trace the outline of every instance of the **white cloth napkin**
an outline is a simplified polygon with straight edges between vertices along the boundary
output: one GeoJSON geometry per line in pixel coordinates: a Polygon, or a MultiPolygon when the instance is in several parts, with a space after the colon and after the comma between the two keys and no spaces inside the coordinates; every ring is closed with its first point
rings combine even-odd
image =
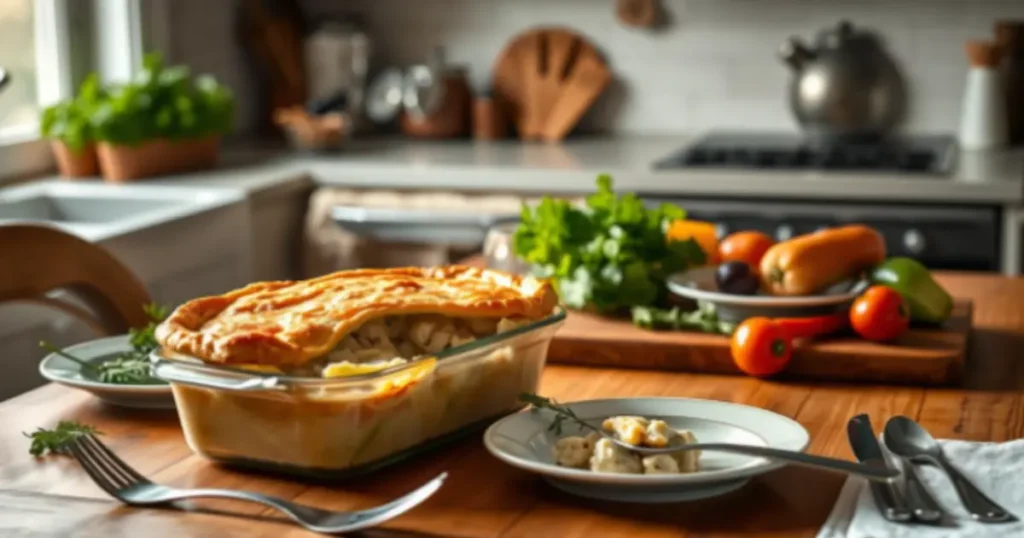
{"type": "MultiPolygon", "coordinates": [[[[917,523],[901,524],[889,522],[881,516],[864,478],[850,477],[844,485],[835,506],[816,538],[957,538],[1024,537],[1024,521],[1005,524],[983,524],[972,520],[960,501],[947,477],[938,469],[931,466],[917,465],[917,470],[922,480],[942,507],[955,518],[955,523],[942,527],[917,523]]],[[[941,444],[949,460],[980,489],[996,502],[1019,518],[1024,519],[1024,439],[1001,443],[979,443],[944,439],[941,444]]]]}

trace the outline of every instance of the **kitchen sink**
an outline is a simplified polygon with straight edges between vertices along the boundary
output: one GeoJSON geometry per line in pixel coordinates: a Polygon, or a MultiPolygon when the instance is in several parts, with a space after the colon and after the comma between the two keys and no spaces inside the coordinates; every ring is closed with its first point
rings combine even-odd
{"type": "Polygon", "coordinates": [[[159,185],[115,185],[100,183],[74,183],[58,181],[47,181],[0,190],[0,224],[14,222],[36,222],[54,225],[93,241],[97,241],[168,222],[242,200],[243,195],[232,189],[159,185]]]}
{"type": "Polygon", "coordinates": [[[150,198],[128,197],[108,198],[110,197],[66,196],[44,194],[37,196],[9,202],[0,203],[0,220],[14,219],[23,220],[37,220],[59,222],[106,223],[131,217],[148,212],[182,204],[181,200],[165,200],[150,198]]]}

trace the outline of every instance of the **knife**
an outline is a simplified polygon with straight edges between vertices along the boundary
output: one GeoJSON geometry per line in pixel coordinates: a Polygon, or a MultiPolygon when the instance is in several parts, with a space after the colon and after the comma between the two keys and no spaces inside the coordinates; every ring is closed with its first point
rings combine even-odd
{"type": "MultiPolygon", "coordinates": [[[[863,464],[889,467],[871,425],[868,415],[862,414],[851,418],[847,425],[848,439],[856,459],[863,464]]],[[[893,484],[884,482],[870,481],[868,485],[877,506],[883,516],[888,520],[896,522],[908,522],[913,518],[913,514],[909,508],[902,493],[897,490],[893,484]]]]}

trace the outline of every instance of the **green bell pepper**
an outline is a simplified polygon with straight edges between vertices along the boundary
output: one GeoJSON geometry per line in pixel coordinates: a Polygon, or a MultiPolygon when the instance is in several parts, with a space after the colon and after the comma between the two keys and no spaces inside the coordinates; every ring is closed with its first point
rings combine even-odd
{"type": "Polygon", "coordinates": [[[902,257],[894,257],[883,262],[872,271],[871,278],[873,283],[887,286],[898,292],[908,304],[912,320],[934,323],[941,323],[950,316],[954,302],[949,293],[936,282],[927,268],[914,259],[902,257]]]}

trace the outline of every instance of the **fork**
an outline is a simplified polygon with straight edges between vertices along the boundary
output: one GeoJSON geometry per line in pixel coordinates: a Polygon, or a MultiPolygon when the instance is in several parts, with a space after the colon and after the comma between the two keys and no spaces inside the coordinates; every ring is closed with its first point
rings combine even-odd
{"type": "Polygon", "coordinates": [[[189,498],[223,498],[254,502],[279,510],[296,522],[311,531],[327,534],[344,533],[372,527],[402,514],[423,502],[439,489],[447,476],[444,472],[411,492],[391,502],[366,510],[335,512],[291,502],[277,497],[251,492],[223,489],[189,489],[175,488],[153,483],[134,470],[92,435],[82,435],[74,439],[69,445],[70,451],[97,485],[115,498],[129,505],[158,505],[189,498]]]}

